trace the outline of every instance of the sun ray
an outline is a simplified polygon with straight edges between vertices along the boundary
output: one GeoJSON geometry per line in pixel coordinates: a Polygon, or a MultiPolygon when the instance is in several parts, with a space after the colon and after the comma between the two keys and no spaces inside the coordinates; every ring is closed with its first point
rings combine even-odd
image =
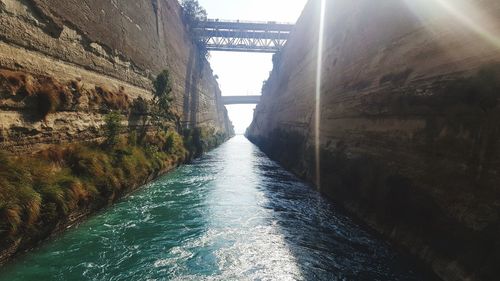
{"type": "Polygon", "coordinates": [[[481,11],[476,7],[469,5],[464,4],[460,5],[460,2],[447,0],[433,0],[437,3],[446,11],[451,15],[461,22],[462,24],[488,42],[492,44],[500,50],[500,35],[491,30],[487,28],[488,18],[490,18],[486,15],[485,11],[481,11]]]}
{"type": "Polygon", "coordinates": [[[321,175],[320,171],[321,165],[320,156],[320,141],[321,107],[321,96],[322,72],[323,56],[324,34],[325,19],[326,9],[326,0],[321,0],[320,11],[319,31],[318,48],[317,60],[316,81],[315,106],[315,162],[316,178],[316,182],[318,189],[321,189],[321,175]]]}
{"type": "Polygon", "coordinates": [[[486,10],[486,6],[479,1],[463,0],[404,0],[408,6],[421,21],[426,22],[436,17],[441,19],[439,24],[433,27],[427,26],[430,31],[438,37],[440,28],[446,28],[452,30],[457,34],[468,35],[468,33],[472,33],[483,41],[497,49],[500,50],[500,26],[498,20],[498,11],[492,10],[486,10]]]}

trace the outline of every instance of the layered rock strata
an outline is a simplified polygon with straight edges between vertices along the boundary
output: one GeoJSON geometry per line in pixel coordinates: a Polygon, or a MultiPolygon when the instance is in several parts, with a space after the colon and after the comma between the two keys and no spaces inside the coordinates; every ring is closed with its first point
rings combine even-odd
{"type": "Polygon", "coordinates": [[[248,137],[272,157],[297,174],[314,182],[318,188],[375,229],[421,259],[445,280],[497,280],[499,275],[500,247],[498,240],[500,233],[500,156],[499,152],[500,112],[500,3],[494,0],[474,1],[417,0],[359,1],[338,0],[326,1],[320,91],[320,124],[317,132],[315,119],[318,51],[321,1],[311,0],[306,7],[286,47],[275,59],[274,69],[264,88],[262,99],[256,110],[253,122],[247,133],[248,137]],[[315,143],[319,139],[320,167],[316,170],[315,143]]]}
{"type": "MultiPolygon", "coordinates": [[[[205,127],[211,131],[230,135],[232,130],[225,107],[220,101],[220,90],[208,63],[199,56],[186,26],[182,20],[181,8],[176,0],[148,0],[128,2],[108,1],[4,0],[0,2],[0,69],[12,70],[36,77],[48,77],[62,84],[81,83],[87,90],[104,88],[112,92],[122,92],[132,101],[140,97],[146,100],[152,100],[152,79],[165,68],[170,72],[174,99],[173,111],[186,127],[205,127]]],[[[33,111],[20,105],[13,106],[12,98],[8,105],[4,102],[0,103],[0,131],[2,136],[0,146],[4,150],[20,152],[36,150],[46,144],[87,140],[98,135],[105,111],[88,109],[84,104],[65,107],[49,115],[43,120],[31,120],[28,115],[33,111]]],[[[4,87],[3,92],[9,90],[4,87]]]]}
{"type": "Polygon", "coordinates": [[[219,86],[206,59],[200,54],[182,17],[181,7],[176,0],[141,0],[137,1],[95,0],[0,0],[0,265],[19,251],[28,250],[49,236],[63,230],[178,165],[225,140],[234,133],[225,108],[221,101],[219,86]],[[153,81],[163,70],[168,70],[172,99],[169,112],[154,115],[151,110],[154,90],[153,81]],[[153,116],[162,118],[153,122],[153,116]]]}

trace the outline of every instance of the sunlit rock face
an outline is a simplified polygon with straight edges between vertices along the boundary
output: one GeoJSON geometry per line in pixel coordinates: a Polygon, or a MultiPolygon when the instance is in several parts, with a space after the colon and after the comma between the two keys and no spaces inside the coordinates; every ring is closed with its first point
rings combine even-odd
{"type": "MultiPolygon", "coordinates": [[[[0,0],[0,70],[13,70],[30,80],[48,77],[63,86],[77,81],[86,90],[104,88],[112,92],[123,92],[132,104],[139,97],[148,100],[152,99],[152,79],[164,69],[169,69],[171,78],[174,98],[173,110],[180,118],[180,123],[188,123],[192,126],[202,126],[215,133],[230,133],[232,129],[225,107],[220,101],[220,90],[208,64],[198,58],[187,28],[181,19],[181,8],[176,0],[107,1],[95,0],[86,1],[38,0],[29,1],[9,0],[0,0]]],[[[0,149],[19,152],[32,151],[54,142],[63,143],[93,139],[99,136],[99,129],[103,121],[102,110],[88,106],[88,101],[81,98],[40,120],[30,116],[34,109],[26,104],[13,102],[22,98],[11,99],[10,86],[14,86],[6,75],[0,75],[0,149]]],[[[138,124],[130,119],[130,128],[138,124]]]]}
{"type": "Polygon", "coordinates": [[[499,275],[500,247],[498,240],[500,233],[500,153],[499,148],[500,118],[500,2],[495,0],[469,1],[446,0],[326,1],[324,43],[321,75],[320,124],[318,133],[315,129],[316,74],[320,19],[320,0],[311,0],[306,7],[288,44],[280,54],[265,88],[247,136],[271,156],[299,175],[316,182],[321,190],[376,229],[423,260],[444,280],[497,280],[499,275]],[[316,179],[315,140],[318,134],[321,154],[320,183],[316,179]]]}
{"type": "MultiPolygon", "coordinates": [[[[177,0],[141,0],[135,1],[99,0],[0,0],[0,221],[0,265],[14,254],[34,247],[38,242],[84,218],[89,214],[104,207],[181,163],[186,159],[227,139],[233,132],[226,110],[221,101],[219,87],[206,60],[199,55],[181,16],[181,8],[177,0]],[[142,140],[158,134],[158,128],[168,127],[171,132],[176,129],[199,127],[185,134],[196,135],[196,147],[190,145],[191,154],[165,160],[154,168],[145,162],[127,166],[142,169],[143,173],[132,170],[124,171],[116,161],[105,170],[109,173],[91,176],[75,173],[75,182],[66,179],[64,184],[45,183],[45,179],[51,180],[62,170],[69,171],[72,165],[67,160],[47,161],[50,151],[65,151],[69,148],[85,148],[87,143],[98,143],[106,138],[105,116],[112,111],[120,113],[115,120],[118,134],[123,133],[120,142],[136,145],[138,131],[142,140]],[[162,70],[169,70],[173,99],[169,117],[152,123],[151,101],[153,97],[153,81],[162,70]],[[111,182],[98,184],[106,191],[84,199],[78,197],[72,188],[85,185],[83,177],[106,180],[112,178],[111,182]],[[41,185],[53,186],[57,193],[58,215],[51,199],[40,194],[41,185]],[[28,190],[35,199],[21,203],[17,198],[26,195],[28,190]],[[124,177],[114,178],[113,171],[132,176],[134,180],[128,180],[124,177]],[[38,174],[25,167],[36,169],[37,165],[48,169],[38,174]],[[18,189],[9,183],[11,179],[23,187],[18,189]],[[19,168],[22,173],[13,172],[10,167],[19,168]],[[37,215],[28,215],[28,209],[37,215]]],[[[106,155],[115,153],[114,148],[108,147],[89,157],[103,165],[106,155]]],[[[183,144],[180,136],[171,134],[169,150],[176,146],[183,155],[183,144]]]]}

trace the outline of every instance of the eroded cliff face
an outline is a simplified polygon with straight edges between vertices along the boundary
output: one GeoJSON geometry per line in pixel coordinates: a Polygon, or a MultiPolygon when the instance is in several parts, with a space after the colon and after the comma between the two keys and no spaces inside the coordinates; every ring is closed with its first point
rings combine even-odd
{"type": "Polygon", "coordinates": [[[320,0],[311,0],[306,7],[289,42],[282,52],[267,83],[247,136],[268,154],[299,175],[316,183],[319,189],[383,234],[430,265],[439,276],[446,280],[496,280],[500,274],[498,267],[500,259],[500,177],[499,146],[500,118],[500,2],[494,0],[472,1],[404,0],[370,1],[326,0],[319,134],[320,166],[320,183],[315,178],[315,102],[317,55],[319,36],[320,0]]]}
{"type": "Polygon", "coordinates": [[[186,127],[202,127],[215,134],[232,135],[232,128],[225,108],[220,101],[220,90],[208,63],[199,57],[185,26],[181,19],[181,8],[176,0],[113,1],[1,0],[0,5],[0,69],[8,70],[6,74],[0,74],[2,84],[0,106],[0,149],[21,152],[39,150],[47,144],[89,140],[100,136],[103,115],[110,109],[119,110],[129,119],[126,124],[134,128],[138,118],[128,118],[135,100],[139,97],[147,101],[152,99],[152,79],[165,68],[170,72],[174,98],[173,112],[186,127]],[[23,103],[22,93],[11,93],[17,82],[8,71],[16,71],[25,80],[51,79],[78,95],[72,101],[55,109],[44,118],[33,118],[36,104],[23,103]],[[129,105],[118,108],[89,105],[87,96],[102,91],[127,98],[129,105]],[[77,91],[72,85],[77,85],[83,91],[77,91]]]}
{"type": "Polygon", "coordinates": [[[94,0],[0,0],[0,265],[19,251],[28,250],[47,237],[66,228],[182,163],[219,144],[234,134],[225,106],[221,102],[218,84],[207,61],[200,56],[181,17],[181,8],[176,0],[142,0],[138,1],[94,0]],[[165,108],[158,106],[160,98],[153,102],[154,80],[164,70],[168,70],[173,100],[164,99],[165,108]]]}

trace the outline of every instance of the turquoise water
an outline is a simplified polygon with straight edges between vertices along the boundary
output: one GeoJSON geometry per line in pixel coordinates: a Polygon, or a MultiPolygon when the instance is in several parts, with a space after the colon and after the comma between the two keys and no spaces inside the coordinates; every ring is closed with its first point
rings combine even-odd
{"type": "Polygon", "coordinates": [[[258,280],[428,280],[408,259],[393,251],[388,244],[376,238],[337,209],[334,204],[323,198],[314,190],[274,163],[243,137],[238,136],[202,158],[163,177],[93,218],[0,269],[0,280],[258,280]]]}

